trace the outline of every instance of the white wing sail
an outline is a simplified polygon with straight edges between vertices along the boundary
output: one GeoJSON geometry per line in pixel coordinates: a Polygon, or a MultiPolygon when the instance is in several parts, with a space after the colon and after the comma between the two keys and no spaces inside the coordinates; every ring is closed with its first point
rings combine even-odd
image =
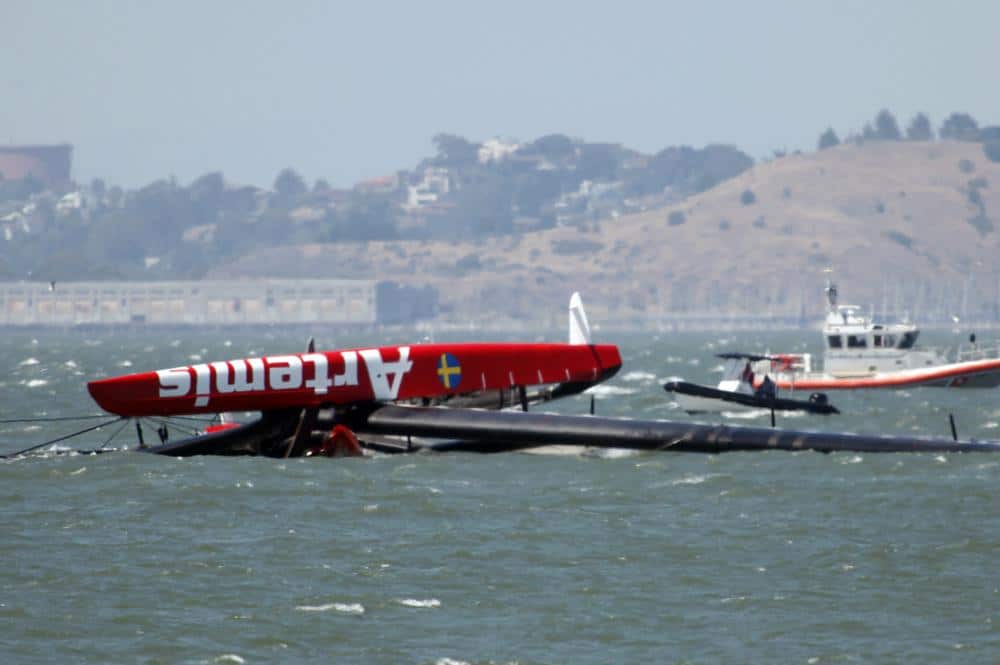
{"type": "Polygon", "coordinates": [[[589,323],[585,312],[583,306],[581,298],[578,292],[574,292],[571,297],[569,305],[569,344],[578,345],[586,345],[591,343],[591,333],[589,323]]]}

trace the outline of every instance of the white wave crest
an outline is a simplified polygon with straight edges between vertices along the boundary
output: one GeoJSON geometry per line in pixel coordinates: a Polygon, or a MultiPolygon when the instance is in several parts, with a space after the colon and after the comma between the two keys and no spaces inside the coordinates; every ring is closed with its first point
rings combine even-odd
{"type": "Polygon", "coordinates": [[[236,663],[237,665],[241,665],[245,663],[245,660],[237,654],[224,654],[215,658],[213,662],[220,663],[236,663]]]}
{"type": "Polygon", "coordinates": [[[435,599],[427,599],[423,600],[413,599],[399,599],[398,602],[402,605],[409,607],[420,608],[435,608],[440,607],[441,604],[439,600],[435,599]]]}
{"type": "Polygon", "coordinates": [[[671,482],[671,485],[694,485],[703,483],[717,475],[718,474],[706,474],[704,475],[689,475],[675,480],[671,482]]]}
{"type": "Polygon", "coordinates": [[[36,358],[30,357],[19,363],[19,366],[31,366],[40,364],[40,361],[36,358]]]}
{"type": "Polygon", "coordinates": [[[617,449],[607,448],[595,448],[583,447],[580,454],[586,457],[590,457],[604,459],[619,459],[623,458],[636,457],[640,455],[640,451],[636,450],[617,449]]]}
{"type": "Polygon", "coordinates": [[[621,377],[621,380],[626,381],[636,381],[643,382],[654,381],[656,378],[655,374],[643,371],[629,371],[621,377]]]}
{"type": "Polygon", "coordinates": [[[770,412],[768,410],[752,408],[744,411],[722,411],[721,413],[727,418],[737,420],[755,419],[764,416],[768,416],[770,412]]]}
{"type": "Polygon", "coordinates": [[[356,603],[347,604],[341,603],[331,603],[316,606],[304,605],[296,606],[295,609],[299,611],[310,612],[324,612],[332,610],[343,613],[360,615],[365,613],[365,609],[362,604],[356,603]]]}
{"type": "Polygon", "coordinates": [[[44,379],[30,379],[32,380],[23,381],[22,384],[29,388],[33,388],[48,385],[48,381],[44,379]]]}
{"type": "Polygon", "coordinates": [[[598,385],[587,389],[584,393],[600,396],[623,396],[635,394],[638,390],[616,386],[602,385],[598,385]]]}

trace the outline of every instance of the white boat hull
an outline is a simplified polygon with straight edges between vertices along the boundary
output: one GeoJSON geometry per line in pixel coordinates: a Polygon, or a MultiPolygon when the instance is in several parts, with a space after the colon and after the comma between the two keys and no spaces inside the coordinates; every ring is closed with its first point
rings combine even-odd
{"type": "Polygon", "coordinates": [[[771,376],[780,389],[805,391],[847,389],[890,388],[888,389],[916,386],[979,388],[988,388],[1000,386],[1000,359],[983,360],[944,364],[914,369],[851,375],[835,375],[824,373],[781,373],[771,376]]]}

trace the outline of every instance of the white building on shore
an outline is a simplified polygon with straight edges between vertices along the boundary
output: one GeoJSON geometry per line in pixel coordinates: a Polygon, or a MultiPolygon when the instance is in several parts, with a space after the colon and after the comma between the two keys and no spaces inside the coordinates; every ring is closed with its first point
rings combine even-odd
{"type": "Polygon", "coordinates": [[[280,324],[333,324],[368,326],[376,323],[376,283],[372,280],[277,280],[126,282],[0,282],[0,326],[165,325],[257,325],[280,324]]]}

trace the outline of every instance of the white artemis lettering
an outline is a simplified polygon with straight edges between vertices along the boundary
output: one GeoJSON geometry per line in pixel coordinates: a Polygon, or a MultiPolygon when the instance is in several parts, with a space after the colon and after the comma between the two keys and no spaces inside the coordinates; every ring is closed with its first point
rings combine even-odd
{"type": "Polygon", "coordinates": [[[195,406],[207,406],[210,394],[210,385],[211,373],[209,365],[205,364],[192,365],[196,378],[196,395],[195,406]]]}
{"type": "Polygon", "coordinates": [[[404,375],[412,369],[412,364],[409,360],[409,346],[399,348],[399,360],[391,362],[383,361],[380,351],[376,349],[361,350],[360,353],[365,362],[375,399],[384,400],[393,400],[397,399],[404,375]],[[389,374],[393,375],[390,382],[389,374]]]}
{"type": "MultiPolygon", "coordinates": [[[[325,394],[333,387],[358,385],[358,351],[340,352],[344,365],[342,372],[330,375],[330,360],[326,354],[312,353],[226,361],[160,370],[156,372],[159,382],[159,396],[166,398],[188,396],[194,382],[195,406],[207,406],[212,395],[212,379],[213,373],[216,394],[224,394],[296,389],[304,387],[314,390],[316,394],[325,394]],[[304,366],[308,362],[314,367],[313,377],[304,380],[304,366]]],[[[413,367],[409,357],[409,347],[399,347],[399,360],[385,363],[378,348],[359,352],[364,359],[376,399],[397,399],[403,376],[413,367]]]]}
{"type": "Polygon", "coordinates": [[[358,354],[353,351],[346,351],[341,353],[345,365],[343,374],[335,374],[333,378],[334,386],[354,386],[358,385],[358,376],[357,372],[358,360],[358,354]]]}
{"type": "Polygon", "coordinates": [[[290,355],[286,356],[276,356],[266,358],[269,366],[269,384],[272,389],[294,389],[302,386],[302,359],[298,356],[290,355]]]}
{"type": "Polygon", "coordinates": [[[159,397],[181,397],[187,395],[191,387],[191,382],[190,369],[187,366],[156,371],[159,381],[159,397]]]}
{"type": "Polygon", "coordinates": [[[305,381],[306,388],[313,388],[316,394],[326,394],[328,389],[332,384],[328,375],[328,363],[327,358],[324,354],[318,353],[308,353],[301,356],[303,362],[312,362],[314,366],[314,378],[305,381]]]}
{"type": "Polygon", "coordinates": [[[215,372],[215,381],[217,391],[222,394],[238,392],[247,392],[265,389],[264,361],[260,357],[246,360],[240,360],[225,362],[215,362],[210,363],[215,372]]]}

